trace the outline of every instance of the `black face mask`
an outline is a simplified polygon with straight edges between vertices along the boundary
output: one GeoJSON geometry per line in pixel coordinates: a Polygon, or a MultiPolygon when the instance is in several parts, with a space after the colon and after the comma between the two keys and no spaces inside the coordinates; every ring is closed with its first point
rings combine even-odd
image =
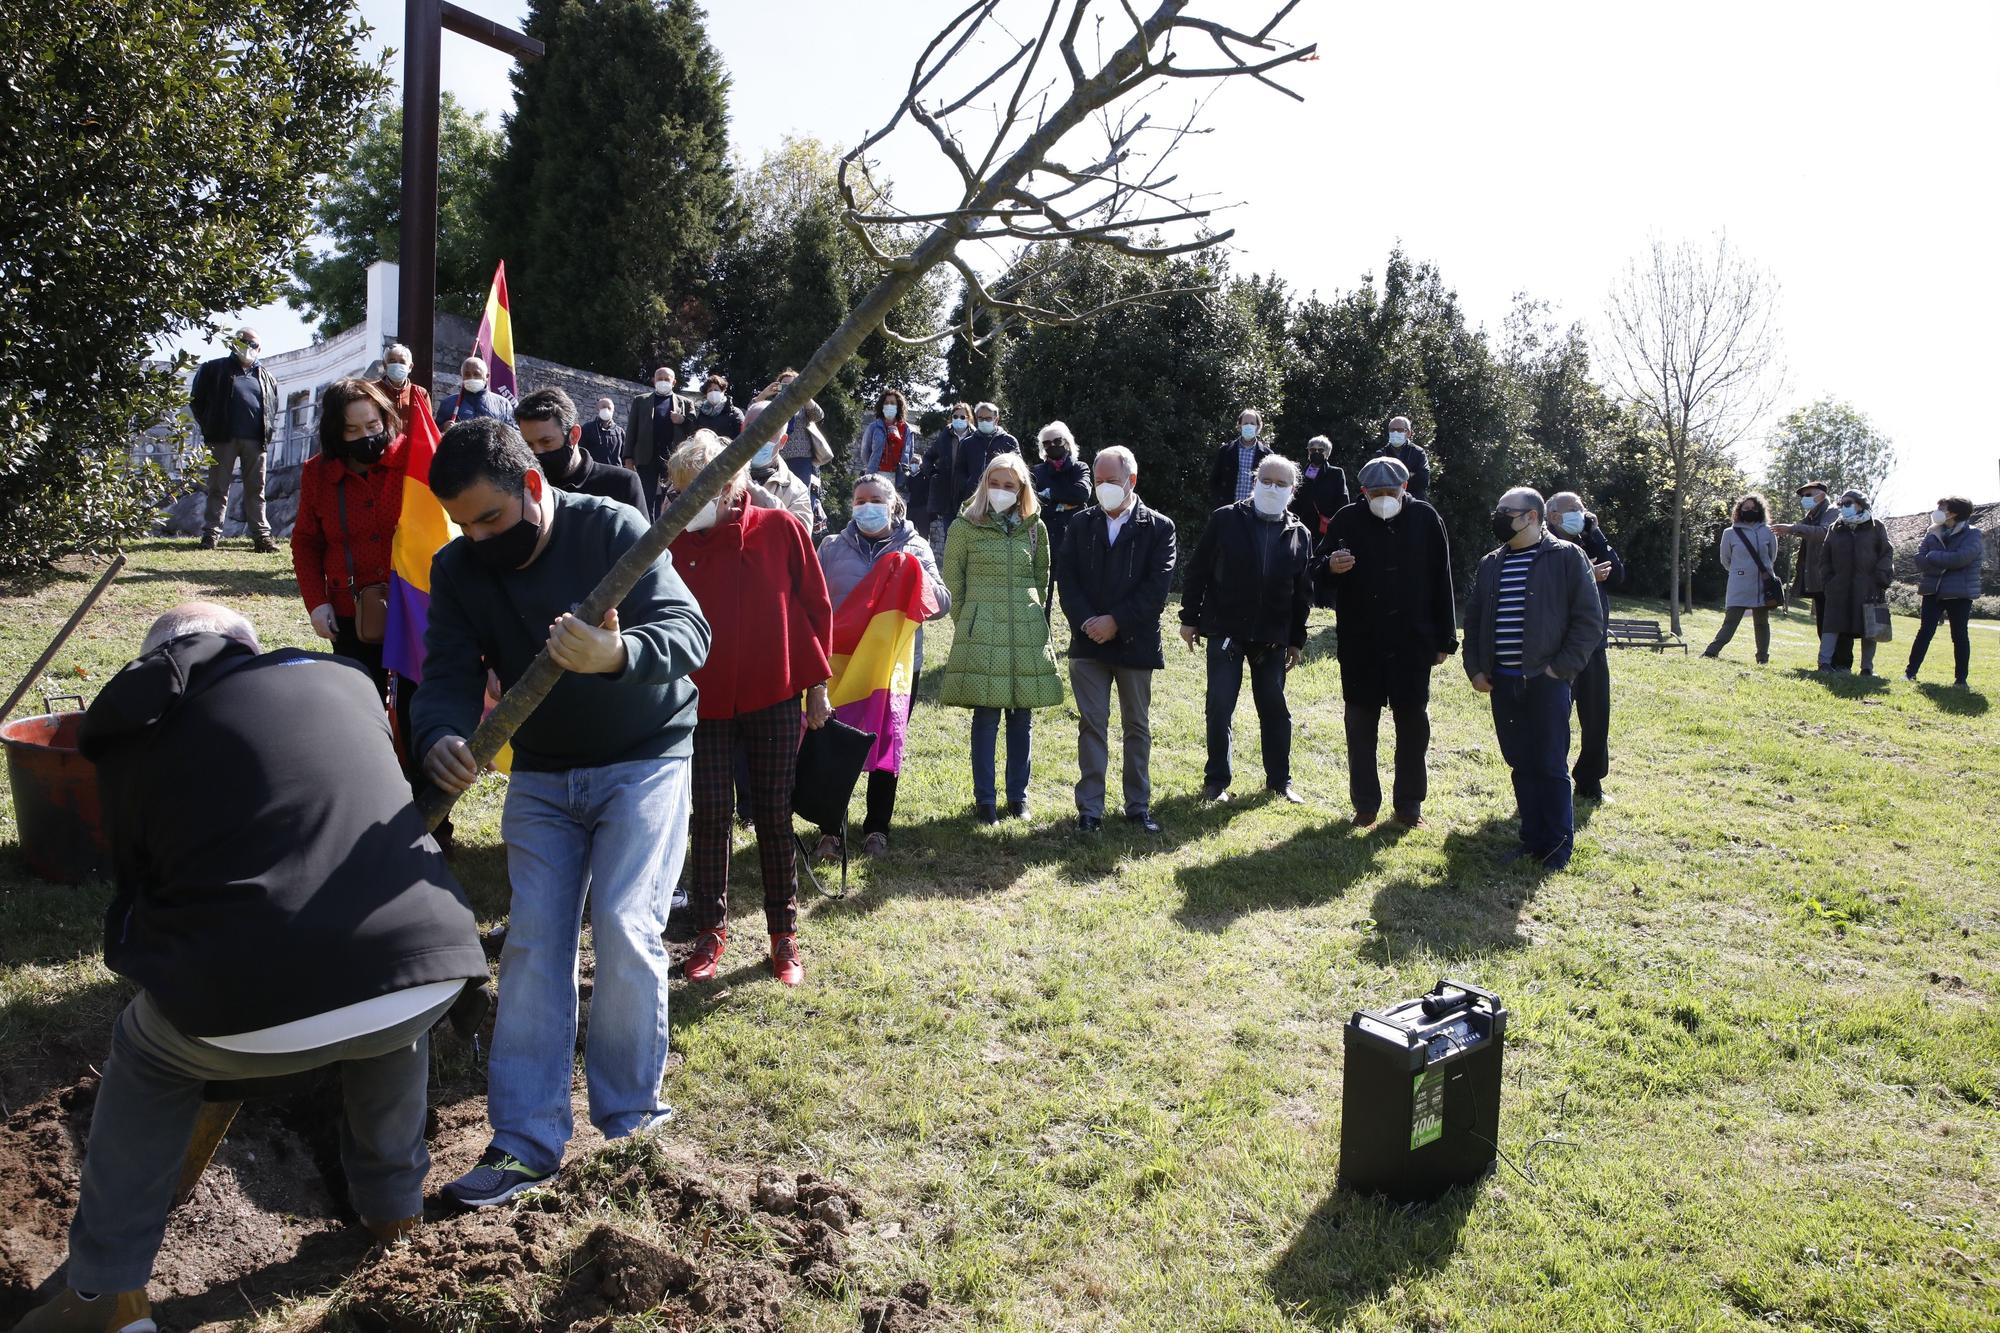
{"type": "Polygon", "coordinates": [[[1044,452],[1051,461],[1061,461],[1067,459],[1070,451],[1066,445],[1056,444],[1049,444],[1044,446],[1044,452]]]}
{"type": "Polygon", "coordinates": [[[379,431],[371,435],[343,442],[342,451],[347,459],[365,466],[373,465],[383,457],[392,439],[386,431],[379,431]]]}
{"type": "Polygon", "coordinates": [[[489,568],[497,572],[513,571],[523,567],[533,554],[543,532],[543,523],[528,519],[524,495],[522,519],[507,529],[490,537],[472,540],[472,554],[489,568]]]}
{"type": "Polygon", "coordinates": [[[569,480],[580,468],[579,450],[574,446],[566,445],[554,452],[535,454],[537,461],[545,475],[553,482],[560,484],[569,480]]]}
{"type": "Polygon", "coordinates": [[[1517,516],[1509,512],[1503,510],[1494,512],[1491,516],[1491,524],[1494,535],[1503,543],[1510,542],[1518,534],[1515,526],[1517,516]]]}

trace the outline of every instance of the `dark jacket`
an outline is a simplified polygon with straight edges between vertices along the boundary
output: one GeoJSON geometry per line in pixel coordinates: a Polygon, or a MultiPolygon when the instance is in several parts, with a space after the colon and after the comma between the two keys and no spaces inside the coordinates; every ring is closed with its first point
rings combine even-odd
{"type": "Polygon", "coordinates": [[[1605,638],[1600,641],[1600,648],[1608,644],[1608,623],[1611,606],[1611,591],[1622,584],[1625,574],[1622,560],[1603,532],[1595,516],[1586,513],[1585,527],[1573,541],[1582,547],[1592,564],[1610,562],[1611,571],[1605,580],[1595,584],[1606,624],[1605,638]]]}
{"type": "Polygon", "coordinates": [[[626,433],[615,421],[607,422],[594,418],[584,423],[582,429],[581,446],[591,457],[604,464],[614,466],[622,462],[625,456],[625,445],[626,433]]]}
{"type": "Polygon", "coordinates": [[[636,465],[663,464],[687,434],[693,431],[694,408],[684,398],[680,400],[681,420],[678,424],[669,421],[668,439],[655,439],[655,406],[661,396],[651,392],[635,396],[629,410],[625,433],[626,451],[636,465]]]}
{"type": "Polygon", "coordinates": [[[436,424],[441,432],[447,430],[458,421],[490,418],[513,423],[513,405],[507,398],[489,387],[476,398],[468,401],[461,391],[452,393],[438,402],[436,413],[436,424]]]}
{"type": "MultiPolygon", "coordinates": [[[[1244,442],[1239,438],[1230,439],[1218,449],[1213,458],[1209,483],[1209,494],[1212,507],[1219,509],[1237,503],[1236,487],[1239,471],[1238,447],[1244,442]]],[[[1252,477],[1273,450],[1261,438],[1254,442],[1254,456],[1252,464],[1252,477]]]]}
{"type": "Polygon", "coordinates": [[[1115,666],[1161,669],[1164,665],[1160,627],[1177,559],[1175,524],[1135,497],[1115,546],[1108,541],[1107,517],[1101,507],[1093,505],[1073,515],[1057,558],[1056,577],[1064,612],[1072,631],[1068,657],[1106,661],[1115,666]],[[1106,613],[1118,622],[1118,634],[1107,644],[1097,644],[1081,631],[1083,622],[1106,613]]]}
{"type": "Polygon", "coordinates": [[[108,683],[85,714],[81,752],[96,766],[117,891],[106,917],[106,965],[143,987],[175,1027],[196,1038],[257,1031],[420,985],[487,976],[473,915],[409,796],[379,694],[365,670],[352,661],[285,649],[263,655],[218,634],[193,634],[174,640],[130,663],[108,683]]]}
{"type": "Polygon", "coordinates": [[[1411,441],[1399,446],[1384,445],[1370,457],[1391,457],[1402,463],[1410,473],[1406,486],[1410,495],[1418,499],[1427,501],[1431,472],[1428,453],[1425,448],[1411,441]]]}
{"type": "MultiPolygon", "coordinates": [[[[1582,671],[1605,639],[1604,617],[1589,560],[1581,547],[1544,533],[1528,580],[1522,655],[1522,674],[1533,677],[1548,669],[1561,679],[1571,680],[1582,671]]],[[[1493,675],[1495,660],[1495,632],[1500,570],[1510,548],[1502,545],[1484,556],[1477,567],[1473,591],[1464,616],[1464,665],[1468,678],[1493,675]]]]}
{"type": "Polygon", "coordinates": [[[1961,523],[1950,529],[1928,529],[1920,541],[1916,557],[1920,594],[1946,599],[1974,598],[1980,595],[1983,540],[1980,529],[1961,523]]]}
{"type": "Polygon", "coordinates": [[[620,466],[609,466],[580,451],[576,467],[566,476],[558,478],[550,474],[550,481],[560,490],[568,493],[593,496],[622,503],[635,509],[644,517],[647,512],[641,484],[636,471],[620,466]]]}
{"type": "Polygon", "coordinates": [[[1313,534],[1292,512],[1283,512],[1275,522],[1262,518],[1248,500],[1214,511],[1186,565],[1180,621],[1212,639],[1244,645],[1284,645],[1303,649],[1312,597],[1313,534]]]}
{"type": "Polygon", "coordinates": [[[948,522],[955,517],[960,499],[957,493],[954,463],[958,438],[947,425],[936,433],[925,450],[917,474],[912,481],[908,502],[913,515],[936,515],[948,522]]]}
{"type": "Polygon", "coordinates": [[[1790,535],[1800,540],[1800,548],[1797,556],[1792,592],[1796,596],[1819,597],[1822,592],[1822,580],[1818,559],[1826,534],[1838,514],[1837,507],[1829,501],[1823,501],[1813,512],[1792,524],[1790,535]]]}
{"type": "Polygon", "coordinates": [[[1329,462],[1309,463],[1301,468],[1301,480],[1290,507],[1316,541],[1326,530],[1331,518],[1351,501],[1347,476],[1342,468],[1329,462]]]}
{"type": "MultiPolygon", "coordinates": [[[[233,437],[229,427],[230,396],[234,378],[241,366],[234,353],[202,362],[192,381],[190,392],[191,413],[207,444],[220,444],[233,437]]],[[[267,450],[272,442],[282,409],[277,382],[261,362],[256,369],[262,398],[263,424],[262,441],[267,450]]]]}
{"type": "Polygon", "coordinates": [[[1046,460],[1034,465],[1031,472],[1033,489],[1042,502],[1042,516],[1049,527],[1052,541],[1059,545],[1073,516],[1093,502],[1090,472],[1072,456],[1060,461],[1046,460]]]}
{"type": "Polygon", "coordinates": [[[710,430],[726,443],[732,440],[744,430],[745,416],[743,410],[725,401],[721,408],[709,409],[705,403],[699,405],[685,419],[682,430],[683,439],[702,429],[710,430]]]}
{"type": "MultiPolygon", "coordinates": [[[[555,491],[556,526],[544,553],[525,569],[496,573],[472,554],[470,539],[460,536],[434,556],[423,684],[412,705],[416,757],[425,755],[446,735],[470,736],[480,719],[488,665],[510,689],[546,644],[550,623],[576,605],[649,527],[643,514],[619,503],[555,491]]],[[[617,677],[564,672],[546,699],[522,725],[513,741],[516,771],[555,771],[690,754],[697,695],[690,676],[707,658],[711,632],[693,596],[663,553],[617,608],[629,661],[617,677]]]]}
{"type": "Polygon", "coordinates": [[[1317,550],[1316,577],[1324,596],[1336,608],[1338,659],[1351,663],[1381,659],[1420,662],[1428,669],[1437,653],[1453,653],[1458,647],[1449,544],[1441,516],[1425,502],[1408,499],[1394,520],[1381,520],[1363,502],[1352,503],[1334,514],[1317,550]],[[1355,557],[1355,566],[1344,574],[1334,574],[1326,562],[1332,551],[1344,548],[1355,557]]]}
{"type": "Polygon", "coordinates": [[[1823,601],[1819,632],[1859,637],[1865,631],[1863,606],[1883,601],[1893,577],[1894,551],[1883,524],[1872,517],[1852,524],[1839,520],[1829,527],[1817,553],[1818,575],[1823,601]]]}
{"type": "Polygon", "coordinates": [[[955,517],[972,495],[991,460],[1003,454],[1022,452],[1018,440],[1008,432],[1000,429],[990,436],[980,435],[976,429],[957,444],[953,452],[953,496],[950,505],[939,505],[937,495],[932,495],[933,509],[947,517],[955,517]]]}

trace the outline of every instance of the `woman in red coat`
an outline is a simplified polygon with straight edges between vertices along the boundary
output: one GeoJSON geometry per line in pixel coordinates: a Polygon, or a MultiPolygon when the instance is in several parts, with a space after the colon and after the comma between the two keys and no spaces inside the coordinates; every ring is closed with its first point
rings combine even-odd
{"type": "Polygon", "coordinates": [[[306,462],[301,472],[299,509],[291,540],[294,572],[315,633],[331,643],[333,652],[363,663],[386,695],[387,677],[382,661],[382,644],[376,626],[357,623],[357,598],[361,590],[388,583],[393,536],[399,519],[406,448],[397,411],[376,383],[345,378],[329,386],[322,398],[319,419],[319,453],[306,462]]]}
{"type": "MultiPolygon", "coordinates": [[[[714,979],[727,939],[727,882],[734,800],[734,759],[739,749],[748,753],[751,814],[759,847],[772,971],[781,983],[797,986],[803,975],[796,943],[797,881],[790,811],[802,725],[817,729],[832,715],[827,695],[832,610],[821,569],[807,530],[787,511],[748,505],[746,479],[739,473],[671,545],[675,570],[693,592],[712,628],[708,661],[692,676],[700,693],[691,782],[689,911],[698,934],[684,973],[692,982],[714,979]]],[[[726,447],[714,433],[701,429],[669,459],[669,485],[677,493],[726,447]]]]}

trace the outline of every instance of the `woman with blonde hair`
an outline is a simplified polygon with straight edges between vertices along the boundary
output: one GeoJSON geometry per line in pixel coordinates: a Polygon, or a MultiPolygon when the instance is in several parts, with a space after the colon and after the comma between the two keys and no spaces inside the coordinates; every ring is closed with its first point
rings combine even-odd
{"type": "Polygon", "coordinates": [[[1046,593],[1051,565],[1050,541],[1026,462],[1017,452],[997,454],[987,464],[963,513],[952,523],[942,570],[955,627],[953,644],[942,675],[939,702],[973,709],[971,745],[976,811],[982,824],[999,820],[995,775],[997,737],[1003,712],[1007,723],[1006,795],[1009,814],[1025,818],[1031,754],[1031,710],[1059,705],[1064,694],[1049,639],[1046,593]]]}

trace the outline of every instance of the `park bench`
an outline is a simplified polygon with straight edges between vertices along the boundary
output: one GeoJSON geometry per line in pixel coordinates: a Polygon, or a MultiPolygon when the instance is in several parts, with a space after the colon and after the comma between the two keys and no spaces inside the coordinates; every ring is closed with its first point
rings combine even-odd
{"type": "Polygon", "coordinates": [[[1689,646],[1679,635],[1664,631],[1659,621],[1611,618],[1607,623],[1608,643],[1610,647],[1646,648],[1657,652],[1677,647],[1685,654],[1689,646]]]}

